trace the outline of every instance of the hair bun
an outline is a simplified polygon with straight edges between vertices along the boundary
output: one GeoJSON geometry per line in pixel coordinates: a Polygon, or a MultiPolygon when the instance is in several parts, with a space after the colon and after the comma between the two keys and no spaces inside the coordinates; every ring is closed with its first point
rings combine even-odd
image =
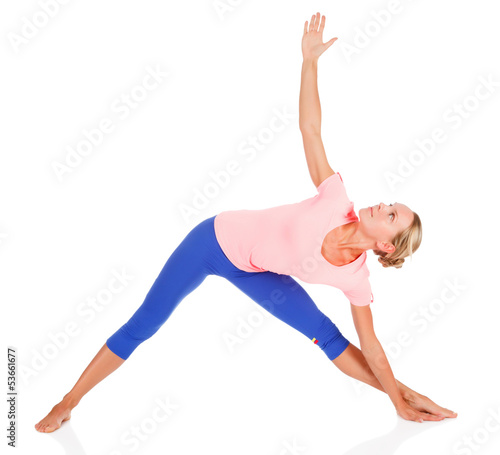
{"type": "Polygon", "coordinates": [[[378,260],[384,267],[390,267],[401,268],[405,260],[404,258],[400,258],[396,259],[390,257],[384,256],[386,257],[380,256],[379,255],[378,260]]]}

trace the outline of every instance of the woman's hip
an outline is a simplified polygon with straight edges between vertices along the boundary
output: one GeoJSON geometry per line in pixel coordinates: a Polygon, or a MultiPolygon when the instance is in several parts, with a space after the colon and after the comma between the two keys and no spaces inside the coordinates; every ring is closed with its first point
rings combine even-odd
{"type": "Polygon", "coordinates": [[[177,248],[178,252],[189,257],[193,266],[200,266],[204,268],[206,273],[225,277],[242,273],[248,273],[237,268],[224,253],[216,237],[214,223],[216,215],[203,220],[193,227],[177,248]]]}

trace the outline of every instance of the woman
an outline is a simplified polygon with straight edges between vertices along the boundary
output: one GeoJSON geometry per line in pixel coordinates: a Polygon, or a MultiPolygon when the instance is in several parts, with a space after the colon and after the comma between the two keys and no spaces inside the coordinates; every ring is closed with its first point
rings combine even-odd
{"type": "Polygon", "coordinates": [[[405,258],[417,250],[421,241],[421,224],[418,215],[403,204],[379,205],[361,209],[357,217],[347,196],[341,176],[332,170],[327,160],[320,135],[320,105],[317,87],[317,59],[338,38],[322,43],[325,18],[316,13],[305,25],[302,43],[303,60],[299,107],[300,124],[309,172],[318,192],[316,196],[297,203],[260,210],[226,211],[203,221],[193,228],[171,255],[141,305],[128,322],[109,338],[85,370],[73,388],[35,427],[39,432],[52,432],[71,416],[71,411],[88,391],[120,366],[141,343],[152,336],[165,322],[182,299],[196,288],[211,274],[222,276],[274,315],[306,336],[319,347],[342,372],[387,393],[401,418],[420,422],[427,420],[438,421],[456,414],[414,391],[395,379],[384,352],[374,333],[370,305],[373,301],[366,264],[366,251],[372,249],[384,267],[401,267],[405,258]],[[349,299],[355,326],[360,340],[361,350],[350,343],[328,317],[321,312],[306,292],[290,275],[311,283],[329,284],[342,290],[349,299]]]}

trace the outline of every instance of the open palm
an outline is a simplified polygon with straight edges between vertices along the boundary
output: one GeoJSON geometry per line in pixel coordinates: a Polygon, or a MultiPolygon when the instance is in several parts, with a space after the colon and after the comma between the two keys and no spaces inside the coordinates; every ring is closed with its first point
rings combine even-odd
{"type": "Polygon", "coordinates": [[[320,23],[320,14],[319,12],[311,17],[311,21],[308,28],[308,21],[305,22],[304,28],[304,32],[302,40],[302,53],[304,59],[313,58],[317,58],[337,40],[337,38],[333,38],[324,44],[322,37],[326,18],[322,15],[320,23]]]}

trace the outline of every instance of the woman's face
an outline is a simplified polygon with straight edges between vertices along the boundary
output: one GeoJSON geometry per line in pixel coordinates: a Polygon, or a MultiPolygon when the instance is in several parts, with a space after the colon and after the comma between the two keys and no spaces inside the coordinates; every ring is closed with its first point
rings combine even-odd
{"type": "MultiPolygon", "coordinates": [[[[360,221],[363,225],[364,231],[377,242],[385,242],[390,243],[395,236],[410,226],[414,217],[413,212],[410,208],[403,204],[395,203],[387,205],[381,202],[380,204],[371,207],[360,209],[359,214],[360,221]]],[[[379,245],[379,249],[385,250],[379,245]]]]}

